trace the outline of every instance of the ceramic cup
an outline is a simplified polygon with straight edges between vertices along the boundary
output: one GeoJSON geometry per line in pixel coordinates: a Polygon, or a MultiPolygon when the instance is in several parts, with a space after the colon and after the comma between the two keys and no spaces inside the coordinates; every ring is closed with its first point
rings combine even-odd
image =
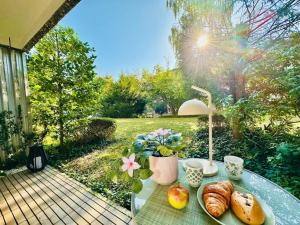
{"type": "Polygon", "coordinates": [[[189,160],[185,163],[186,167],[186,178],[189,183],[192,187],[199,187],[203,177],[203,165],[198,161],[193,160],[189,160]]]}
{"type": "Polygon", "coordinates": [[[228,176],[232,179],[237,180],[241,179],[242,174],[243,170],[243,166],[244,160],[241,158],[234,156],[226,156],[224,157],[225,171],[226,171],[228,176]]]}

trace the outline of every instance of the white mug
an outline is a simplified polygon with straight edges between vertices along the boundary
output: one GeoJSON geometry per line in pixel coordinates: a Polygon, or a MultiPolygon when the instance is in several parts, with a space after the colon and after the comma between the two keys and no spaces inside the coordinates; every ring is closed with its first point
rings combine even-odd
{"type": "Polygon", "coordinates": [[[244,160],[241,158],[235,156],[231,156],[229,155],[224,157],[225,170],[230,178],[236,180],[242,179],[241,178],[243,170],[243,166],[244,160]]]}
{"type": "Polygon", "coordinates": [[[193,160],[189,160],[185,162],[186,170],[186,178],[189,183],[192,187],[199,187],[203,177],[203,166],[201,163],[201,162],[193,160]]]}

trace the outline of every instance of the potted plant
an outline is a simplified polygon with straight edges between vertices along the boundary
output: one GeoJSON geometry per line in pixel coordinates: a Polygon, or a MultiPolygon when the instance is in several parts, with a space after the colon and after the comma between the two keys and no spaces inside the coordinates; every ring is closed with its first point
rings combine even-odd
{"type": "Polygon", "coordinates": [[[178,153],[184,148],[181,144],[181,133],[176,133],[170,129],[165,129],[161,128],[157,130],[148,134],[142,135],[138,135],[133,145],[136,152],[143,151],[149,158],[149,167],[153,174],[152,179],[159,184],[163,185],[167,185],[173,183],[177,179],[178,175],[178,153]]]}
{"type": "Polygon", "coordinates": [[[117,171],[113,171],[111,177],[115,180],[120,178],[130,183],[134,192],[139,192],[142,188],[142,180],[149,178],[152,174],[152,179],[159,184],[166,185],[173,183],[178,178],[178,156],[182,157],[183,155],[181,150],[185,147],[181,143],[181,133],[176,133],[170,129],[163,129],[161,128],[153,132],[146,134],[142,134],[138,135],[132,145],[132,148],[126,148],[123,152],[123,156],[121,161],[117,161],[118,165],[113,166],[119,170],[117,171]]]}

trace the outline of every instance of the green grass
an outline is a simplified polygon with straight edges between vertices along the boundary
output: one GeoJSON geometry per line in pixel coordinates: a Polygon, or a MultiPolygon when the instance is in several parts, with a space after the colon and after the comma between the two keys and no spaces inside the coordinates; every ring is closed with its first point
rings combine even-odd
{"type": "Polygon", "coordinates": [[[130,204],[130,190],[122,184],[114,185],[106,176],[107,172],[112,169],[111,165],[113,161],[121,157],[121,153],[124,147],[129,147],[134,139],[138,134],[151,132],[159,128],[170,128],[177,132],[182,132],[184,142],[188,142],[197,128],[197,117],[184,117],[182,118],[145,118],[123,119],[116,119],[117,123],[117,129],[115,135],[115,141],[109,145],[100,147],[91,153],[84,156],[65,163],[59,167],[67,174],[90,187],[94,190],[114,200],[118,203],[128,208],[130,204]]]}
{"type": "Polygon", "coordinates": [[[147,133],[155,130],[161,128],[169,128],[177,132],[181,132],[184,138],[190,137],[192,131],[197,128],[197,118],[193,117],[184,117],[180,118],[147,118],[125,119],[117,119],[116,139],[122,142],[129,142],[133,141],[136,135],[143,133],[147,133]]]}

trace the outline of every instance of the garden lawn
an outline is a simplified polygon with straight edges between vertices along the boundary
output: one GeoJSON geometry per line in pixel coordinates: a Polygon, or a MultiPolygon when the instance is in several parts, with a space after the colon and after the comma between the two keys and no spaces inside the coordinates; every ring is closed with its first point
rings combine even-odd
{"type": "Polygon", "coordinates": [[[61,169],[70,176],[85,184],[94,190],[115,201],[125,207],[130,208],[130,189],[125,185],[120,183],[116,184],[112,183],[108,177],[106,176],[112,168],[111,166],[113,161],[121,157],[121,153],[124,147],[129,147],[134,139],[138,134],[147,133],[160,128],[170,128],[177,132],[181,132],[183,137],[183,142],[189,142],[198,125],[196,117],[185,117],[177,118],[164,117],[160,118],[142,118],[120,119],[116,119],[117,125],[117,129],[115,135],[115,140],[113,143],[103,147],[100,147],[91,153],[84,156],[65,163],[59,166],[61,169]]]}

